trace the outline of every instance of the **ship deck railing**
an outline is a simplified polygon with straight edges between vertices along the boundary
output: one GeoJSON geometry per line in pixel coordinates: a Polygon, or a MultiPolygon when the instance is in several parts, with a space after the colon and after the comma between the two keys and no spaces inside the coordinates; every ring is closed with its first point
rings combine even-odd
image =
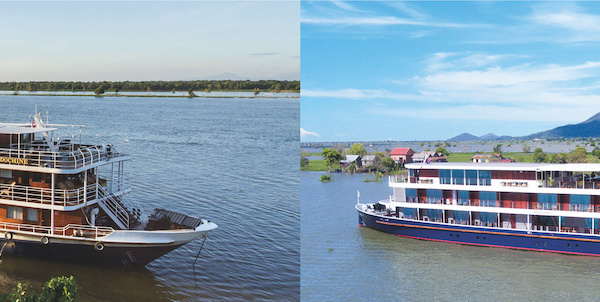
{"type": "Polygon", "coordinates": [[[127,155],[116,152],[111,146],[99,145],[76,145],[72,144],[64,145],[57,145],[58,151],[49,151],[47,147],[40,147],[40,144],[34,143],[29,143],[18,145],[11,145],[10,148],[0,148],[0,163],[9,164],[62,169],[75,169],[110,159],[121,157],[127,155]]]}
{"type": "Polygon", "coordinates": [[[557,210],[564,211],[587,212],[600,212],[600,205],[588,204],[566,204],[550,203],[530,202],[508,201],[477,200],[458,199],[455,203],[451,200],[423,198],[407,198],[406,202],[411,203],[417,203],[440,204],[466,206],[493,207],[504,208],[522,209],[543,210],[557,210]]]}
{"type": "Polygon", "coordinates": [[[0,184],[0,201],[4,200],[22,202],[28,202],[60,206],[76,206],[96,199],[96,183],[87,185],[87,189],[82,187],[71,189],[55,189],[54,196],[54,204],[52,201],[52,189],[48,188],[40,188],[36,187],[11,184],[0,184]]]}
{"type": "Polygon", "coordinates": [[[69,224],[63,227],[55,227],[26,224],[6,222],[0,222],[0,231],[9,232],[29,234],[48,235],[76,237],[91,239],[96,239],[105,237],[114,232],[114,229],[110,227],[85,225],[73,224],[69,224]]]}

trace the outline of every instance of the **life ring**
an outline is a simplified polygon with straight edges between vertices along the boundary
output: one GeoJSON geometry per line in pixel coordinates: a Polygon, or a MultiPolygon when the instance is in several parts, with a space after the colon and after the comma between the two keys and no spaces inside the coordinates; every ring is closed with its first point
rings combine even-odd
{"type": "Polygon", "coordinates": [[[12,240],[13,236],[14,235],[10,232],[6,232],[5,235],[5,239],[8,240],[12,240]]]}
{"type": "Polygon", "coordinates": [[[100,242],[96,242],[98,243],[95,243],[94,248],[98,251],[102,251],[104,248],[104,244],[100,242]]]}
{"type": "Polygon", "coordinates": [[[50,240],[47,236],[43,236],[41,239],[41,243],[45,245],[49,244],[50,240]]]}

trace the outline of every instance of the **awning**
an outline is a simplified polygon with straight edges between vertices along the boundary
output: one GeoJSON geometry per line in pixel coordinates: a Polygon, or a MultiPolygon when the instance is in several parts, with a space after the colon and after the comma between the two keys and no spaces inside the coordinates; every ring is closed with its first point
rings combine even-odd
{"type": "Polygon", "coordinates": [[[56,128],[48,128],[30,127],[8,126],[3,126],[5,127],[0,126],[0,134],[24,134],[37,133],[51,131],[58,129],[56,128]]]}

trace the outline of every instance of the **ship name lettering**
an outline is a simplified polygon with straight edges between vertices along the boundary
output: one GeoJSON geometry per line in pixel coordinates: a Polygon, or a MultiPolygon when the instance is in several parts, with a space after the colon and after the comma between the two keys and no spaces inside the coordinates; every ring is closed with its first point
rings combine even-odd
{"type": "Polygon", "coordinates": [[[29,164],[29,159],[19,158],[1,157],[0,158],[0,163],[14,164],[27,165],[29,164]]]}

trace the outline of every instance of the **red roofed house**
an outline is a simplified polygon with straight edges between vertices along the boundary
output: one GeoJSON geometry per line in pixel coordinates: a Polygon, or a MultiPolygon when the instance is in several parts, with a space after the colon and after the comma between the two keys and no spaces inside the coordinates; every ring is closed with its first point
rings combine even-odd
{"type": "Polygon", "coordinates": [[[414,152],[411,148],[394,148],[390,154],[390,157],[397,163],[411,163],[414,152]]]}

